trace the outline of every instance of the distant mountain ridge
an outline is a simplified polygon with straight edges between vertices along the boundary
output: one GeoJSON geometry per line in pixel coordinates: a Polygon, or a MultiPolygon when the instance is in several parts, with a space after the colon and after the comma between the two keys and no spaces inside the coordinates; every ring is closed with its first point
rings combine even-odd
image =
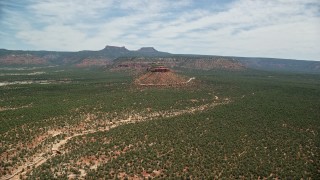
{"type": "Polygon", "coordinates": [[[291,71],[299,72],[303,72],[306,70],[310,70],[308,71],[315,72],[320,71],[320,62],[318,61],[295,60],[287,59],[266,58],[253,58],[237,57],[237,59],[243,63],[246,67],[254,69],[267,70],[275,70],[273,69],[291,71]]]}
{"type": "Polygon", "coordinates": [[[143,52],[149,53],[153,53],[160,52],[158,51],[153,47],[143,47],[138,50],[136,51],[144,53],[143,52]]]}
{"type": "Polygon", "coordinates": [[[99,64],[97,60],[109,62],[119,57],[140,57],[144,56],[148,57],[153,56],[151,57],[158,56],[167,56],[171,54],[169,53],[158,51],[156,49],[148,47],[142,48],[136,51],[132,50],[129,50],[123,46],[122,47],[106,45],[103,49],[96,51],[92,51],[86,50],[75,52],[69,52],[47,51],[32,51],[12,50],[0,49],[0,65],[19,65],[17,64],[26,65],[53,64],[56,65],[73,65],[86,64],[91,65],[87,62],[94,62],[95,65],[99,64]],[[39,62],[30,61],[30,56],[34,57],[39,59],[39,62]],[[26,59],[26,61],[21,61],[21,59],[26,59]],[[86,63],[83,62],[85,59],[86,63]],[[41,62],[40,64],[40,60],[41,58],[41,62]]]}
{"type": "Polygon", "coordinates": [[[224,69],[239,70],[245,68],[263,70],[272,70],[302,72],[313,72],[320,73],[320,61],[308,61],[284,59],[266,58],[254,58],[240,57],[204,55],[178,54],[173,54],[156,50],[154,47],[143,47],[137,50],[128,50],[125,46],[120,47],[107,45],[103,49],[96,51],[85,50],[76,52],[48,51],[32,51],[12,50],[0,49],[0,65],[4,66],[21,65],[56,65],[81,67],[100,66],[106,66],[111,64],[118,65],[124,62],[137,65],[137,62],[141,61],[156,62],[164,62],[169,66],[185,68],[208,70],[215,69],[224,69]]]}

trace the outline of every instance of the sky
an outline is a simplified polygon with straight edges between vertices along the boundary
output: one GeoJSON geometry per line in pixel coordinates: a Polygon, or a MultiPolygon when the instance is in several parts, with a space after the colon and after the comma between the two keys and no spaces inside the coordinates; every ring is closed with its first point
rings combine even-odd
{"type": "Polygon", "coordinates": [[[314,0],[22,0],[0,0],[0,48],[15,50],[52,50],[65,51],[98,50],[103,49],[106,45],[123,46],[130,50],[134,50],[144,47],[152,46],[161,51],[180,54],[198,54],[253,57],[267,57],[312,60],[320,60],[320,0],[314,0]]]}

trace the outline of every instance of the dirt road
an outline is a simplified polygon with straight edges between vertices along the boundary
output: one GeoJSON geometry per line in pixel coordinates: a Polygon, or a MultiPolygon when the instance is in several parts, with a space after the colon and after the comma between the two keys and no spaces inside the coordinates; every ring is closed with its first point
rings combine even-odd
{"type": "MultiPolygon", "coordinates": [[[[165,118],[178,116],[183,114],[192,113],[203,111],[207,109],[213,108],[216,106],[224,104],[228,104],[231,100],[227,99],[222,102],[215,102],[195,107],[191,107],[183,110],[165,111],[149,113],[147,116],[142,116],[139,114],[133,114],[129,115],[126,119],[117,120],[113,120],[107,125],[102,129],[101,128],[97,129],[90,129],[80,132],[82,133],[71,134],[67,135],[64,139],[52,144],[47,145],[44,151],[38,153],[28,158],[29,160],[20,166],[16,168],[17,170],[10,175],[5,176],[1,177],[1,180],[20,179],[20,175],[24,175],[28,172],[30,172],[35,168],[41,165],[53,157],[64,153],[60,148],[67,143],[75,137],[102,131],[107,131],[120,125],[131,123],[139,122],[152,119],[161,118],[159,117],[165,118]]],[[[61,131],[50,131],[51,136],[56,136],[64,133],[61,131]]],[[[191,78],[189,82],[193,79],[191,78]]]]}

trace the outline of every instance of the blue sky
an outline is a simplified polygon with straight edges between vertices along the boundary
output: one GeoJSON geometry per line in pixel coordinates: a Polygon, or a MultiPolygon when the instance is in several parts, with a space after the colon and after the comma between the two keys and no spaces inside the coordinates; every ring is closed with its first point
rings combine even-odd
{"type": "Polygon", "coordinates": [[[130,51],[146,46],[152,46],[159,50],[176,53],[263,57],[270,57],[315,60],[320,60],[320,0],[314,0],[26,0],[22,1],[14,0],[0,0],[0,48],[10,49],[75,51],[84,50],[100,50],[107,45],[126,46],[130,51]]]}

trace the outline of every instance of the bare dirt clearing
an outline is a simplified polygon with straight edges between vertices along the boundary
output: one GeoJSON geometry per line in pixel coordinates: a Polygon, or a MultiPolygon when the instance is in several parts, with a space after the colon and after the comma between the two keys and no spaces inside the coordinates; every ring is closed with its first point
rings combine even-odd
{"type": "Polygon", "coordinates": [[[187,77],[184,77],[176,74],[172,72],[147,72],[147,73],[142,75],[136,79],[134,83],[141,86],[170,86],[181,85],[185,85],[189,83],[196,78],[193,77],[188,79],[187,77]]]}
{"type": "Polygon", "coordinates": [[[56,84],[67,83],[71,83],[71,81],[69,80],[63,81],[47,80],[41,80],[35,81],[29,80],[27,81],[21,81],[5,82],[7,81],[3,82],[0,82],[0,88],[1,86],[16,85],[21,85],[36,84],[44,84],[42,85],[51,84],[56,84]]]}
{"type": "MultiPolygon", "coordinates": [[[[116,118],[111,121],[98,121],[94,128],[92,128],[92,124],[97,122],[92,122],[94,115],[89,115],[78,127],[74,127],[65,131],[64,129],[58,130],[52,130],[48,131],[49,136],[47,138],[56,136],[61,135],[65,135],[63,139],[53,143],[49,144],[44,148],[40,151],[36,153],[31,157],[26,157],[26,162],[23,162],[21,166],[16,166],[11,174],[1,177],[1,180],[14,179],[20,179],[20,176],[24,177],[27,173],[32,171],[35,168],[41,165],[53,157],[65,153],[63,147],[63,146],[75,137],[98,132],[101,131],[107,131],[118,126],[125,124],[133,123],[161,118],[165,118],[177,116],[190,113],[190,114],[203,111],[207,109],[213,108],[216,106],[226,104],[232,101],[227,98],[222,101],[218,102],[213,101],[213,102],[206,104],[181,110],[175,110],[154,112],[150,112],[145,115],[138,113],[132,114],[128,114],[125,118],[121,119],[116,118]]],[[[100,164],[99,160],[90,168],[95,168],[100,164]]],[[[85,176],[86,173],[83,169],[81,172],[81,177],[85,176]]],[[[70,178],[75,175],[69,175],[70,178]]]]}
{"type": "Polygon", "coordinates": [[[29,105],[14,107],[1,107],[0,105],[0,113],[1,111],[14,110],[23,108],[27,108],[32,106],[32,104],[29,104],[29,105]]]}

